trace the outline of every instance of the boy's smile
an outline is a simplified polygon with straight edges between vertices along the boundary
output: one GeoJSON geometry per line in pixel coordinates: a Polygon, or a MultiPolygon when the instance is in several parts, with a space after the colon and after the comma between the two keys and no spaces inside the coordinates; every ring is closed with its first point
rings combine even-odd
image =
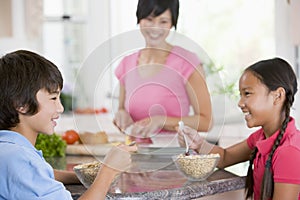
{"type": "Polygon", "coordinates": [[[59,117],[59,116],[64,110],[64,109],[60,101],[60,92],[58,89],[56,92],[50,93],[44,89],[42,89],[37,92],[36,97],[39,106],[37,113],[31,116],[29,115],[25,115],[21,113],[19,114],[20,120],[20,124],[16,127],[17,131],[21,133],[31,141],[35,142],[35,138],[38,133],[50,134],[49,135],[54,133],[54,128],[57,124],[56,121],[59,117]]]}

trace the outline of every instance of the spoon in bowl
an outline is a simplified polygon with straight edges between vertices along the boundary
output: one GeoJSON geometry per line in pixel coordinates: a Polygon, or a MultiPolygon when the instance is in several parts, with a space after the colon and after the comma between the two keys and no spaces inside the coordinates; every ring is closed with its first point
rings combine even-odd
{"type": "Polygon", "coordinates": [[[188,141],[185,134],[183,130],[184,128],[184,122],[182,121],[180,121],[178,122],[179,128],[183,134],[183,135],[185,142],[186,147],[185,154],[187,156],[191,155],[189,153],[189,148],[188,141]]]}

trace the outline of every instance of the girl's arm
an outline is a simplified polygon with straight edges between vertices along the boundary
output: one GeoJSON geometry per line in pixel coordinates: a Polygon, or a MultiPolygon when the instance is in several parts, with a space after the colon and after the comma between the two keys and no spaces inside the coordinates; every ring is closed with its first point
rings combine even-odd
{"type": "Polygon", "coordinates": [[[214,146],[211,151],[210,153],[219,153],[220,155],[220,160],[218,166],[218,168],[223,168],[242,162],[249,160],[250,155],[252,151],[249,147],[246,141],[247,140],[245,140],[241,142],[224,149],[224,148],[218,146],[214,146]]]}
{"type": "Polygon", "coordinates": [[[274,187],[273,200],[283,200],[281,199],[288,200],[294,200],[299,198],[300,189],[300,185],[295,184],[279,183],[274,183],[274,187]]]}
{"type": "Polygon", "coordinates": [[[201,147],[202,147],[206,150],[210,150],[209,153],[216,153],[220,154],[220,160],[218,166],[220,168],[224,168],[228,166],[232,165],[249,160],[250,155],[252,151],[249,147],[246,140],[231,146],[227,148],[223,148],[209,143],[201,136],[199,134],[196,130],[187,126],[185,126],[183,130],[185,132],[183,133],[181,129],[178,130],[178,139],[180,146],[185,146],[184,137],[183,139],[183,134],[186,134],[187,138],[188,136],[189,144],[190,148],[195,150],[196,152],[201,153],[201,147]]]}

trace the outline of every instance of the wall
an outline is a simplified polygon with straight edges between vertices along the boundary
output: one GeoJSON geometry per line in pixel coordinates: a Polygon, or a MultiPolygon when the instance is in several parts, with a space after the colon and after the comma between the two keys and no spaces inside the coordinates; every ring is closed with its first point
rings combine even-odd
{"type": "MultiPolygon", "coordinates": [[[[42,52],[42,47],[41,38],[39,38],[29,39],[26,34],[25,17],[25,0],[11,0],[11,7],[12,19],[9,29],[11,25],[12,30],[12,34],[5,37],[0,37],[0,55],[18,49],[28,49],[39,52],[42,52]]],[[[0,4],[2,8],[2,3],[6,2],[1,0],[0,4]]]]}
{"type": "Polygon", "coordinates": [[[1,26],[0,33],[0,38],[7,37],[11,37],[12,35],[12,8],[11,1],[9,0],[2,0],[0,4],[0,28],[1,26]]]}

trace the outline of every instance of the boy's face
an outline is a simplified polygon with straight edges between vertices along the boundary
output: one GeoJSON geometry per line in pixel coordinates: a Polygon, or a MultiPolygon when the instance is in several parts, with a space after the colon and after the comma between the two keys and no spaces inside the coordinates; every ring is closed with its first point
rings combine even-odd
{"type": "Polygon", "coordinates": [[[50,93],[44,89],[42,89],[37,92],[36,97],[39,105],[37,113],[31,116],[27,116],[23,115],[19,118],[21,119],[22,118],[21,122],[26,128],[25,130],[27,135],[29,132],[36,133],[53,134],[54,132],[54,128],[56,125],[56,121],[59,117],[59,116],[64,110],[60,100],[60,90],[58,90],[54,93],[50,93]]]}

